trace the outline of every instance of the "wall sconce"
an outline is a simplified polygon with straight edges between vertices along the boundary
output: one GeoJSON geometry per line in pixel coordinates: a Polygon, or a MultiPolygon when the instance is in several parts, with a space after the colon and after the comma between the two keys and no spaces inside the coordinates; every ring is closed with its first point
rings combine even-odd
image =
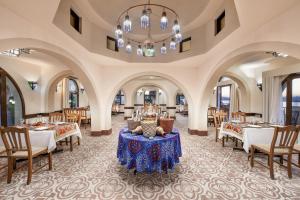
{"type": "Polygon", "coordinates": [[[83,94],[85,90],[83,87],[81,88],[80,89],[81,93],[83,94]]]}
{"type": "Polygon", "coordinates": [[[33,90],[35,90],[37,88],[38,84],[36,81],[28,81],[29,87],[33,90]]]}
{"type": "Polygon", "coordinates": [[[262,83],[257,83],[257,87],[261,90],[259,91],[262,91],[262,83]]]}

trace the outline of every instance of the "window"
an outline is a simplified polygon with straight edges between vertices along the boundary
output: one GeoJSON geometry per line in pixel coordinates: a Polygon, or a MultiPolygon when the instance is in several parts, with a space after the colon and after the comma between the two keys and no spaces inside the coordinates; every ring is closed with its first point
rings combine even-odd
{"type": "Polygon", "coordinates": [[[125,96],[122,90],[120,90],[116,96],[114,102],[114,104],[120,105],[124,105],[125,103],[125,96]]]}
{"type": "Polygon", "coordinates": [[[107,36],[107,49],[118,52],[118,48],[116,39],[113,38],[109,36],[107,36]]]}
{"type": "Polygon", "coordinates": [[[70,23],[72,27],[80,33],[82,32],[82,21],[81,17],[78,16],[75,11],[72,10],[74,9],[70,9],[70,23]]]}
{"type": "Polygon", "coordinates": [[[176,97],[176,105],[184,105],[185,103],[185,96],[182,94],[177,94],[176,97]]]}
{"type": "Polygon", "coordinates": [[[222,110],[228,113],[229,115],[230,107],[230,97],[231,87],[230,85],[227,85],[223,86],[218,86],[217,89],[217,106],[219,110],[222,110]]]}
{"type": "Polygon", "coordinates": [[[11,76],[1,68],[0,69],[0,91],[1,95],[0,102],[0,126],[10,126],[15,125],[21,122],[21,121],[24,117],[25,111],[25,107],[23,97],[21,92],[18,86],[11,76]]]}
{"type": "Polygon", "coordinates": [[[287,125],[300,125],[300,86],[299,88],[300,82],[300,74],[290,74],[282,83],[282,106],[285,123],[287,125]]]}
{"type": "Polygon", "coordinates": [[[69,79],[69,107],[71,108],[75,108],[79,107],[79,90],[77,82],[73,79],[69,79]]]}
{"type": "Polygon", "coordinates": [[[144,104],[155,104],[156,100],[156,91],[145,91],[144,96],[144,104]]]}
{"type": "Polygon", "coordinates": [[[215,20],[215,35],[216,35],[222,31],[225,26],[225,11],[223,11],[219,17],[215,20]]]}
{"type": "Polygon", "coordinates": [[[180,44],[180,53],[188,51],[191,49],[191,37],[187,38],[181,41],[180,44]]]}

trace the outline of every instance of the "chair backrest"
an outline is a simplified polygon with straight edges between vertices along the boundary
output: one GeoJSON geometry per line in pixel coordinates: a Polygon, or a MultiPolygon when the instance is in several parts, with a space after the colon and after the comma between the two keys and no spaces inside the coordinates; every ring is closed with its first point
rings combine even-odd
{"type": "Polygon", "coordinates": [[[300,126],[285,126],[283,127],[276,127],[274,133],[271,145],[271,152],[274,151],[275,148],[286,148],[290,149],[291,152],[298,137],[299,132],[300,130],[300,126]]]}
{"type": "Polygon", "coordinates": [[[85,108],[78,108],[77,112],[78,110],[78,114],[80,114],[81,118],[86,118],[87,116],[87,109],[85,108]]]}
{"type": "Polygon", "coordinates": [[[242,112],[232,112],[232,118],[234,119],[238,119],[242,122],[246,122],[246,113],[242,112]]]}
{"type": "Polygon", "coordinates": [[[1,137],[7,152],[7,155],[10,156],[13,152],[20,151],[28,151],[28,155],[30,155],[32,154],[32,150],[30,140],[28,128],[6,127],[8,128],[1,128],[1,137]]]}
{"type": "Polygon", "coordinates": [[[209,107],[208,110],[207,115],[209,116],[213,116],[216,112],[216,107],[209,107]]]}
{"type": "Polygon", "coordinates": [[[216,112],[214,115],[214,121],[215,125],[217,128],[221,126],[222,122],[226,122],[227,120],[227,113],[221,112],[216,112]]]}
{"type": "Polygon", "coordinates": [[[55,112],[51,113],[49,113],[49,122],[62,122],[63,120],[63,113],[55,112]]]}
{"type": "Polygon", "coordinates": [[[81,116],[78,114],[67,114],[65,120],[66,122],[73,123],[77,123],[80,128],[81,122],[81,116]]]}

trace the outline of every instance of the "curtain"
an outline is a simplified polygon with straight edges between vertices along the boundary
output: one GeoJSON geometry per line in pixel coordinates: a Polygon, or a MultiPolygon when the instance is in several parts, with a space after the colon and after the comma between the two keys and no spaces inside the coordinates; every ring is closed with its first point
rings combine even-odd
{"type": "Polygon", "coordinates": [[[264,76],[263,79],[263,119],[265,122],[274,123],[284,123],[284,116],[282,110],[282,89],[281,84],[285,77],[283,76],[264,76]]]}
{"type": "Polygon", "coordinates": [[[230,96],[230,119],[231,117],[231,113],[239,111],[238,110],[238,96],[237,96],[238,94],[236,90],[237,90],[236,84],[232,83],[234,84],[229,84],[231,85],[230,96]]]}

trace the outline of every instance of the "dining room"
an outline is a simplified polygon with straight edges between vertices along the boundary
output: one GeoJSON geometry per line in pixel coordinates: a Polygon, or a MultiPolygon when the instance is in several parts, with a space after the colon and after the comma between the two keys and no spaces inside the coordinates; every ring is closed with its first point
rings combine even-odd
{"type": "Polygon", "coordinates": [[[191,0],[187,3],[180,0],[145,0],[129,1],[113,0],[108,3],[103,0],[78,1],[74,0],[23,0],[1,0],[0,5],[0,117],[0,199],[95,199],[138,200],[261,199],[297,199],[300,195],[300,44],[298,20],[300,16],[300,4],[298,0],[228,1],[191,0]]]}

